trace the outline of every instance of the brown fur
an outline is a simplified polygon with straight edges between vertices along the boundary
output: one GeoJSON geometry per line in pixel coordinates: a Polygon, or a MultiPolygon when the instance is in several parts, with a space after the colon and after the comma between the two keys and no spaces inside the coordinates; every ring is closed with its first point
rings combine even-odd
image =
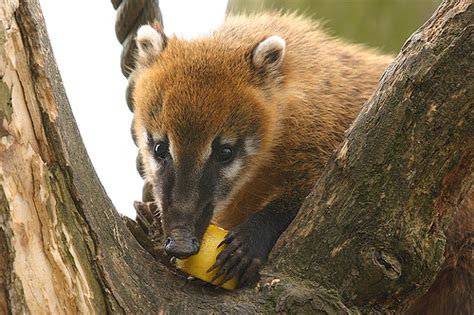
{"type": "MultiPolygon", "coordinates": [[[[218,132],[231,140],[244,132],[256,134],[261,141],[258,151],[239,174],[238,187],[225,208],[212,219],[215,223],[228,229],[239,224],[277,197],[302,201],[318,179],[325,164],[364,103],[372,93],[383,71],[392,58],[360,46],[345,43],[324,34],[317,23],[292,15],[268,15],[228,17],[223,25],[210,36],[191,41],[170,38],[165,42],[166,48],[155,62],[140,68],[134,95],[136,110],[135,128],[137,133],[145,129],[160,134],[173,130],[169,135],[173,143],[181,143],[180,147],[173,148],[175,155],[188,154],[206,159],[206,151],[201,151],[218,132]],[[286,41],[286,49],[279,79],[272,81],[256,76],[249,61],[252,52],[258,43],[272,35],[278,35],[286,41]],[[169,91],[168,96],[162,95],[164,90],[169,91]]],[[[411,313],[421,313],[438,302],[455,299],[455,295],[463,295],[472,300],[472,295],[466,294],[466,290],[472,290],[472,280],[469,288],[455,287],[455,277],[472,276],[472,249],[449,256],[444,268],[430,291],[411,308],[411,313]],[[439,299],[440,291],[446,292],[444,285],[449,285],[453,288],[439,299]]],[[[461,211],[453,225],[461,226],[459,219],[468,221],[472,232],[472,209],[461,211]]],[[[437,314],[447,314],[449,310],[439,305],[437,314]]],[[[153,169],[146,161],[148,152],[142,151],[146,168],[153,169]]],[[[447,251],[458,251],[460,247],[451,247],[447,251]]],[[[154,176],[150,171],[149,180],[154,176]]]]}
{"type": "MultiPolygon", "coordinates": [[[[269,151],[256,161],[252,177],[234,197],[230,205],[215,218],[216,223],[226,228],[232,227],[243,221],[250,214],[260,209],[272,196],[286,194],[291,195],[300,194],[302,199],[307,195],[319,176],[330,154],[342,140],[344,133],[374,89],[381,74],[391,58],[357,45],[350,45],[329,37],[322,32],[318,24],[296,16],[263,15],[256,17],[229,17],[221,28],[210,37],[188,42],[172,38],[163,53],[163,61],[173,59],[172,63],[148,68],[140,78],[142,82],[159,81],[167,85],[163,88],[190,86],[186,75],[190,61],[194,62],[194,67],[213,76],[218,71],[220,85],[211,87],[204,82],[193,82],[195,89],[206,89],[207,100],[195,100],[201,95],[188,91],[182,91],[180,103],[186,106],[198,104],[202,107],[195,111],[209,111],[213,120],[206,130],[198,130],[200,137],[208,138],[200,133],[211,133],[222,125],[228,108],[212,106],[224,100],[228,103],[235,93],[236,86],[244,92],[253,80],[247,57],[256,44],[269,36],[278,35],[285,39],[287,47],[283,63],[283,83],[267,87],[259,94],[253,93],[248,98],[256,101],[245,104],[235,99],[235,106],[241,106],[246,115],[256,115],[259,109],[266,112],[257,119],[266,117],[268,121],[259,121],[263,125],[274,124],[265,127],[267,134],[263,137],[270,140],[269,151]]],[[[161,93],[152,86],[137,82],[136,103],[154,106],[146,100],[158,97],[161,93]]],[[[178,109],[169,112],[169,121],[175,124],[178,117],[172,115],[182,111],[178,109]]],[[[141,111],[139,107],[137,114],[139,121],[141,111]]],[[[194,109],[187,109],[190,115],[194,109]]]]}
{"type": "Polygon", "coordinates": [[[277,115],[280,126],[271,155],[260,168],[252,181],[248,183],[234,199],[231,205],[217,217],[217,223],[227,227],[236,225],[259,208],[274,195],[291,195],[300,194],[303,199],[315,183],[331,153],[342,140],[344,133],[356,116],[365,100],[371,95],[381,74],[391,58],[357,46],[344,43],[326,36],[315,23],[295,16],[278,16],[267,15],[256,18],[238,17],[230,18],[221,29],[217,31],[216,39],[220,41],[231,41],[250,46],[271,35],[278,35],[285,39],[287,46],[283,67],[284,80],[282,85],[268,91],[271,105],[278,111],[277,115]]]}

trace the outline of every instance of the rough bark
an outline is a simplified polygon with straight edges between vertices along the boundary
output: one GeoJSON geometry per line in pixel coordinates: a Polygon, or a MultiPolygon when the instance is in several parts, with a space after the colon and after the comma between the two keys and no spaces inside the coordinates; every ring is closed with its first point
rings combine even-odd
{"type": "Polygon", "coordinates": [[[322,177],[296,219],[278,243],[264,274],[281,279],[274,288],[246,289],[233,292],[221,291],[191,283],[161,263],[139,245],[111,204],[94,171],[80,138],[52,53],[37,0],[0,1],[0,164],[0,312],[23,313],[152,313],[227,312],[244,313],[280,311],[293,312],[374,312],[403,311],[421,294],[427,290],[441,267],[445,245],[445,234],[449,221],[472,183],[473,125],[472,23],[474,19],[471,1],[444,2],[431,19],[410,38],[395,61],[386,71],[379,86],[348,133],[346,139],[328,164],[322,177]]]}
{"type": "Polygon", "coordinates": [[[382,306],[387,309],[399,309],[400,300],[408,304],[418,296],[418,288],[428,288],[444,259],[445,231],[456,208],[472,184],[474,148],[473,84],[472,53],[474,46],[472,31],[474,16],[471,1],[459,1],[455,4],[443,3],[435,16],[410,38],[395,61],[388,67],[372,97],[365,105],[338,151],[325,168],[325,172],[293,224],[275,249],[274,263],[280,271],[295,275],[303,275],[307,279],[336,289],[347,305],[364,305],[363,311],[382,306]],[[293,246],[283,246],[291,241],[293,246]]]}

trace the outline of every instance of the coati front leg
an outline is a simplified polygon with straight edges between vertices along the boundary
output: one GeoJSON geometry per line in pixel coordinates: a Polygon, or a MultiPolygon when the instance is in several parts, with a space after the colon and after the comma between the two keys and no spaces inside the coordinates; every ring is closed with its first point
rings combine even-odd
{"type": "Polygon", "coordinates": [[[218,271],[211,282],[223,276],[222,280],[217,284],[220,286],[233,277],[237,278],[240,286],[247,284],[256,276],[260,268],[266,260],[271,250],[281,234],[287,228],[298,212],[301,202],[291,202],[287,200],[274,200],[263,209],[252,216],[246,221],[232,229],[227,235],[220,245],[227,244],[223,251],[217,256],[215,264],[207,272],[218,269],[218,271]]]}

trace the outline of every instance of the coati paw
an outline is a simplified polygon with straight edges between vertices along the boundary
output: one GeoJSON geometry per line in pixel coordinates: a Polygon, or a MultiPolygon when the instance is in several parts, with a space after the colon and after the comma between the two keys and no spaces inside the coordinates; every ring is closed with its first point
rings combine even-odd
{"type": "Polygon", "coordinates": [[[211,281],[212,283],[216,280],[222,277],[216,285],[220,286],[229,280],[235,277],[238,281],[240,287],[250,283],[258,277],[258,272],[260,268],[265,261],[269,251],[262,250],[262,247],[255,246],[255,238],[239,226],[232,231],[228,233],[224,240],[219,245],[219,247],[225,244],[228,244],[226,246],[217,257],[214,265],[209,268],[208,272],[218,268],[218,271],[211,281]]]}

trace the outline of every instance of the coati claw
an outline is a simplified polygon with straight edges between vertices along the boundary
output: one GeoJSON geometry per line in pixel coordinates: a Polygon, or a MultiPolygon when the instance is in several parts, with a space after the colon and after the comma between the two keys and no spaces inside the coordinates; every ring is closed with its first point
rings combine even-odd
{"type": "Polygon", "coordinates": [[[215,285],[221,286],[230,279],[235,277],[238,281],[240,287],[256,276],[268,253],[267,251],[263,252],[260,248],[256,246],[251,235],[244,232],[248,229],[241,225],[230,232],[218,246],[219,247],[225,244],[227,245],[217,257],[214,265],[207,271],[209,272],[219,267],[218,271],[211,281],[213,282],[221,277],[223,278],[215,285]]]}
{"type": "Polygon", "coordinates": [[[228,233],[224,239],[220,243],[217,247],[218,248],[219,248],[223,245],[225,244],[229,244],[233,239],[234,238],[234,234],[231,232],[229,233],[228,233]]]}
{"type": "Polygon", "coordinates": [[[160,211],[158,207],[155,202],[147,202],[135,201],[133,205],[136,211],[136,220],[144,232],[150,236],[154,240],[157,238],[161,237],[162,232],[161,225],[159,221],[159,217],[161,216],[160,211]]]}

